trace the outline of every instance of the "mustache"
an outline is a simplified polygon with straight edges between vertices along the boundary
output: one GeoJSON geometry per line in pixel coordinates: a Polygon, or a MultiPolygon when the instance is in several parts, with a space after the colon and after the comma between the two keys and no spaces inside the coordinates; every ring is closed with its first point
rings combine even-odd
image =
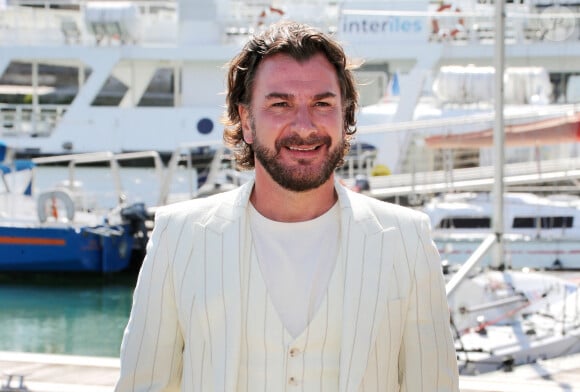
{"type": "Polygon", "coordinates": [[[332,142],[330,137],[326,135],[311,135],[305,138],[298,135],[299,134],[294,134],[289,136],[278,139],[275,143],[276,150],[280,151],[281,148],[289,146],[304,145],[324,145],[330,147],[332,142]]]}

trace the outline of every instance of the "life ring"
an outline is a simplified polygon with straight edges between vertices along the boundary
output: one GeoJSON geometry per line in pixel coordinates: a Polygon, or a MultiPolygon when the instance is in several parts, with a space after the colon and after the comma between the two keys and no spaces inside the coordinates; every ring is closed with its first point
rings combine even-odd
{"type": "Polygon", "coordinates": [[[46,222],[49,216],[54,218],[55,220],[59,218],[59,210],[57,207],[57,202],[61,202],[58,204],[64,205],[67,220],[72,221],[75,214],[75,209],[73,200],[68,191],[62,190],[55,190],[46,192],[40,194],[37,199],[37,214],[40,222],[42,223],[46,222]],[[50,210],[50,213],[46,212],[50,210]]]}
{"type": "Polygon", "coordinates": [[[258,23],[256,24],[260,27],[266,25],[269,21],[269,20],[272,15],[276,15],[278,18],[283,17],[285,13],[282,9],[271,6],[269,6],[269,7],[261,11],[258,18],[258,23]]]}
{"type": "Polygon", "coordinates": [[[452,12],[458,14],[457,20],[454,26],[450,28],[441,28],[438,18],[433,18],[431,22],[432,24],[432,34],[441,38],[451,37],[454,38],[458,34],[466,30],[465,21],[461,13],[461,9],[458,7],[454,7],[450,4],[441,3],[435,12],[442,13],[452,12]]]}

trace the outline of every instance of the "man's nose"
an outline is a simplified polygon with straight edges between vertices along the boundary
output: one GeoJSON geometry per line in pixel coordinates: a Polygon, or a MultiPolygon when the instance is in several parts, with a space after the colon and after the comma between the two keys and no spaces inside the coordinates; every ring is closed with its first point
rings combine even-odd
{"type": "Polygon", "coordinates": [[[309,107],[305,105],[300,106],[296,109],[296,113],[294,121],[294,127],[297,132],[311,132],[315,128],[311,112],[309,107]]]}

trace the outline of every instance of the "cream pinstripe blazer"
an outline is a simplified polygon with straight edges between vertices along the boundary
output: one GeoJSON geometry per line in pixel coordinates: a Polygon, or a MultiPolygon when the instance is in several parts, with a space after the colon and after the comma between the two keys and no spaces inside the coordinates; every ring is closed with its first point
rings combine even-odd
{"type": "MultiPolygon", "coordinates": [[[[210,197],[167,206],[159,210],[135,291],[133,306],[121,348],[121,373],[115,392],[135,391],[232,392],[236,390],[240,351],[242,313],[241,294],[244,276],[240,267],[242,258],[249,258],[252,240],[246,210],[254,183],[250,182],[233,191],[210,197]]],[[[430,237],[428,218],[417,212],[351,192],[336,183],[341,213],[341,231],[346,268],[345,277],[339,392],[374,391],[393,391],[426,392],[458,390],[457,363],[450,330],[449,317],[439,257],[430,237]]]]}

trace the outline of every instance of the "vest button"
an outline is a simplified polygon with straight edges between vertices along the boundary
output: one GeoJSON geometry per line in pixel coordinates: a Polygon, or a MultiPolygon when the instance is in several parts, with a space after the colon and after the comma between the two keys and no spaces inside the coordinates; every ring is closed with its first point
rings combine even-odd
{"type": "Polygon", "coordinates": [[[289,354],[291,357],[295,357],[300,354],[300,350],[296,348],[292,348],[289,350],[289,354]]]}
{"type": "Polygon", "coordinates": [[[288,380],[288,384],[293,386],[297,386],[298,384],[298,380],[294,377],[290,377],[288,380]]]}

